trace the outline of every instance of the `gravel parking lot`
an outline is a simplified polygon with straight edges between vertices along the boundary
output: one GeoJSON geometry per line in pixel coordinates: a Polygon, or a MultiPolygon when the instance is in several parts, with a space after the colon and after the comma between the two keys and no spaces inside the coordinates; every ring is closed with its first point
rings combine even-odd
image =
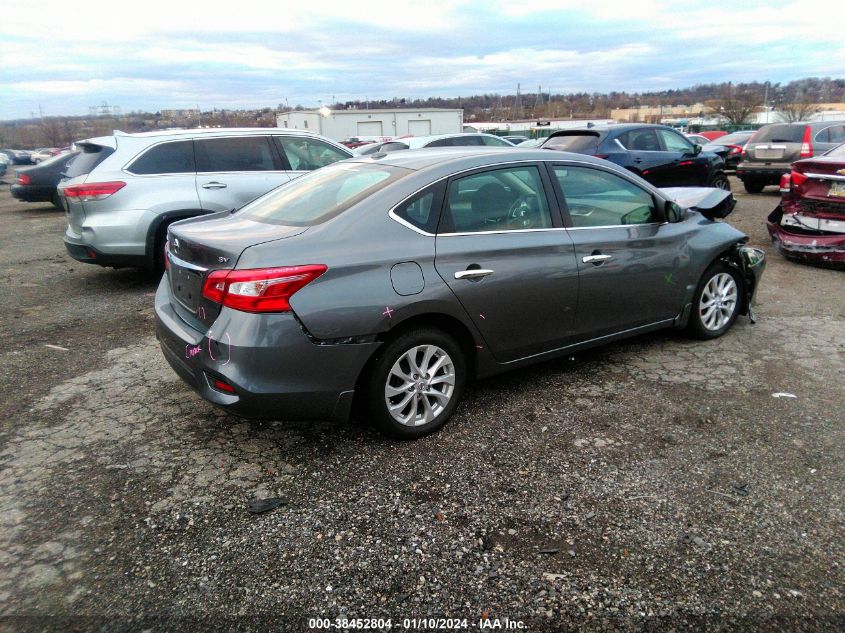
{"type": "Polygon", "coordinates": [[[757,298],[755,326],[743,317],[727,336],[712,342],[693,341],[673,332],[650,335],[477,383],[443,432],[412,444],[384,440],[364,423],[250,423],[217,411],[187,388],[163,361],[153,331],[153,279],[137,271],[101,269],[72,261],[61,244],[65,215],[51,207],[17,202],[9,194],[10,173],[0,187],[0,243],[2,427],[0,441],[0,630],[307,630],[309,618],[388,618],[401,630],[404,618],[462,617],[474,629],[484,617],[521,621],[527,630],[608,629],[635,630],[691,629],[842,630],[845,626],[844,516],[845,273],[793,264],[773,252],[762,221],[779,199],[774,187],[751,197],[732,179],[739,203],[729,220],[769,253],[769,265],[757,298]],[[287,505],[260,516],[246,510],[252,498],[287,498],[287,505]]]}

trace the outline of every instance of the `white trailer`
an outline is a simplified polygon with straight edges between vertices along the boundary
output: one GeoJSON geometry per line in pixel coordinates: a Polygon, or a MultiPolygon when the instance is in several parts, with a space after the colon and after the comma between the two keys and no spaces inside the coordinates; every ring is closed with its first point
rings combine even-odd
{"type": "Polygon", "coordinates": [[[306,110],[282,112],[277,115],[277,127],[308,130],[338,141],[356,137],[377,137],[386,139],[405,136],[420,136],[459,133],[463,130],[463,109],[438,109],[434,108],[410,109],[334,110],[322,108],[318,110],[306,110]]]}

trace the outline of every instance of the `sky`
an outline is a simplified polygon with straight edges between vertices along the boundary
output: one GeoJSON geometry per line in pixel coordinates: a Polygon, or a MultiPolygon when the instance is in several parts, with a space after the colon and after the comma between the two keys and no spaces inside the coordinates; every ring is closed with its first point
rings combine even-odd
{"type": "Polygon", "coordinates": [[[169,108],[252,108],[302,105],[312,107],[337,100],[467,96],[475,94],[514,94],[519,82],[524,93],[534,92],[538,86],[556,93],[662,90],[723,81],[767,81],[783,83],[808,76],[845,78],[845,0],[753,1],[687,0],[358,0],[185,2],[153,0],[132,3],[83,0],[0,0],[0,119],[87,114],[89,107],[108,103],[124,110],[154,111],[169,108]]]}

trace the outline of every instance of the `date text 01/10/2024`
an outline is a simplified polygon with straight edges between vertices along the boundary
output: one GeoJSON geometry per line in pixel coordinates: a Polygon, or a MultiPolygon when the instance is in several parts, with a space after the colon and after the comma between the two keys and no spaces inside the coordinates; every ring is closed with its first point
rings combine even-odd
{"type": "MultiPolygon", "coordinates": [[[[507,617],[501,618],[489,618],[485,617],[475,621],[465,618],[404,618],[396,624],[396,628],[402,630],[457,630],[468,629],[499,630],[526,630],[526,625],[520,620],[514,620],[507,617]]],[[[309,618],[308,625],[309,630],[322,629],[347,630],[390,630],[394,628],[393,620],[389,618],[372,619],[368,618],[338,618],[334,619],[326,618],[309,618]]]]}

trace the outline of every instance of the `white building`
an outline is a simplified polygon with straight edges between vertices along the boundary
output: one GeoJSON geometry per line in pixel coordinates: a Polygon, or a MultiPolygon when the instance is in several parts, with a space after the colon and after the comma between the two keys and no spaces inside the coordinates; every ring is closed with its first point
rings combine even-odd
{"type": "Polygon", "coordinates": [[[334,110],[325,107],[318,110],[287,111],[277,114],[277,123],[279,127],[308,130],[335,140],[342,140],[352,137],[381,137],[422,136],[440,134],[461,133],[463,126],[463,109],[438,109],[434,108],[410,109],[334,110]]]}

